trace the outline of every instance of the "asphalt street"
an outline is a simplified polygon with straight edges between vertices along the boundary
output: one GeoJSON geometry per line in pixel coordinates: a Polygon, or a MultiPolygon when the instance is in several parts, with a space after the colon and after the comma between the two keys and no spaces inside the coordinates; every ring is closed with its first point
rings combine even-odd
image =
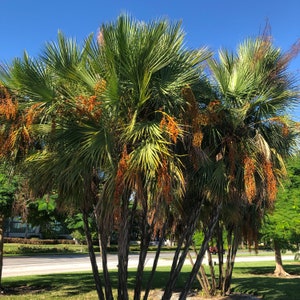
{"type": "MultiPolygon", "coordinates": [[[[37,275],[83,271],[87,271],[91,270],[90,261],[88,255],[75,254],[77,255],[48,255],[38,256],[4,257],[4,264],[2,273],[2,277],[11,277],[29,275],[37,275]]],[[[267,261],[274,261],[274,255],[254,255],[244,256],[236,256],[236,262],[267,261]]],[[[161,266],[170,266],[172,262],[173,254],[172,252],[162,252],[158,265],[161,266]]],[[[118,262],[116,254],[110,254],[108,257],[108,265],[109,269],[117,269],[118,262]]],[[[129,268],[133,268],[137,266],[138,262],[138,254],[131,254],[129,257],[129,268]]],[[[146,267],[151,267],[154,259],[154,253],[149,253],[146,262],[146,267]]],[[[283,255],[283,261],[288,260],[293,260],[295,255],[283,255]]],[[[101,258],[97,256],[97,262],[100,271],[102,267],[101,262],[101,258]]],[[[189,259],[186,259],[186,264],[190,264],[189,259]]],[[[203,263],[205,263],[204,259],[203,263]]]]}

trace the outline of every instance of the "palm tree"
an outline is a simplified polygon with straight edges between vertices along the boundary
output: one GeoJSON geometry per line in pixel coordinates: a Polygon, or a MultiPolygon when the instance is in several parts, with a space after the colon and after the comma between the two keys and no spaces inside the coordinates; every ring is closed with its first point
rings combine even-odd
{"type": "Polygon", "coordinates": [[[106,89],[104,94],[103,105],[108,107],[112,117],[116,139],[114,155],[117,167],[116,171],[114,200],[115,206],[115,216],[118,221],[119,241],[119,299],[127,299],[127,284],[128,236],[130,224],[129,220],[133,213],[130,209],[130,196],[135,194],[133,209],[137,206],[141,208],[144,216],[144,235],[142,239],[140,257],[136,281],[135,299],[140,299],[142,276],[146,255],[151,235],[161,229],[166,217],[168,208],[176,194],[181,196],[184,184],[181,162],[175,151],[175,145],[183,134],[179,121],[186,104],[181,94],[182,88],[198,80],[199,72],[197,68],[200,62],[206,59],[209,55],[205,49],[198,51],[188,51],[183,48],[183,34],[180,28],[180,24],[172,24],[164,20],[147,24],[140,22],[136,22],[126,16],[122,16],[114,23],[102,26],[99,41],[99,59],[93,59],[97,64],[94,68],[99,68],[99,72],[106,81],[106,89]],[[158,211],[158,207],[165,208],[158,211]]]}
{"type": "MultiPolygon", "coordinates": [[[[43,57],[34,60],[29,58],[26,53],[22,59],[17,59],[2,72],[3,81],[17,96],[23,107],[30,107],[22,110],[24,117],[20,120],[25,120],[27,127],[20,127],[29,128],[28,133],[29,139],[32,135],[36,139],[31,139],[33,145],[39,144],[39,151],[30,159],[34,162],[39,155],[39,166],[41,173],[32,172],[32,182],[39,176],[44,179],[39,185],[38,193],[47,192],[57,188],[60,197],[66,196],[66,200],[72,199],[74,208],[79,206],[83,211],[85,219],[93,199],[85,199],[91,194],[92,182],[92,175],[91,168],[84,168],[84,172],[77,172],[75,168],[76,156],[70,157],[73,153],[66,151],[63,162],[58,170],[55,164],[59,159],[59,151],[65,151],[59,137],[64,130],[63,126],[68,122],[74,124],[74,117],[79,114],[84,115],[81,109],[84,99],[80,96],[90,87],[91,81],[83,69],[82,64],[86,64],[84,53],[73,40],[68,40],[60,33],[58,39],[58,44],[48,44],[43,57]],[[69,176],[57,182],[58,174],[64,174],[69,176]],[[45,175],[47,171],[49,176],[45,175]]],[[[94,255],[92,251],[88,228],[86,227],[87,238],[90,250],[90,254],[99,298],[104,299],[94,255]]],[[[14,143],[12,148],[19,149],[19,144],[14,143]]],[[[85,111],[89,112],[87,107],[85,111]]]]}
{"type": "MultiPolygon", "coordinates": [[[[295,135],[291,129],[291,122],[285,114],[299,101],[299,95],[295,88],[293,79],[287,71],[288,64],[295,54],[295,49],[283,55],[280,50],[272,45],[270,38],[264,36],[254,39],[248,39],[238,47],[236,56],[224,50],[219,52],[219,60],[213,59],[209,62],[211,78],[216,97],[209,102],[203,111],[201,128],[203,135],[202,145],[203,149],[208,149],[208,156],[215,161],[217,174],[221,174],[221,187],[219,195],[223,205],[232,205],[239,208],[239,218],[228,223],[229,236],[236,237],[237,241],[230,240],[232,246],[228,257],[230,266],[223,284],[223,293],[228,292],[237,245],[243,228],[253,238],[257,232],[250,219],[246,220],[251,209],[254,213],[254,221],[257,225],[265,210],[275,199],[278,184],[285,171],[283,158],[289,155],[295,143],[295,135]]],[[[184,299],[189,286],[187,285],[180,299],[184,299]]],[[[195,277],[196,273],[192,272],[189,278],[195,277]]],[[[216,188],[219,182],[215,180],[216,188]]]]}
{"type": "MultiPolygon", "coordinates": [[[[206,50],[190,51],[183,48],[183,34],[178,23],[172,24],[165,20],[161,20],[147,24],[135,21],[127,16],[122,16],[114,23],[103,25],[97,44],[88,38],[82,49],[72,40],[66,40],[60,32],[57,43],[49,43],[41,57],[32,61],[26,54],[22,60],[15,60],[5,74],[6,83],[27,101],[39,105],[40,111],[36,131],[43,135],[41,150],[27,159],[28,168],[31,172],[31,185],[38,188],[41,193],[55,189],[60,197],[69,207],[80,208],[86,218],[93,207],[97,210],[103,250],[107,241],[107,234],[114,225],[119,232],[119,277],[118,298],[128,300],[127,281],[127,273],[130,225],[136,207],[142,208],[145,229],[136,281],[135,299],[140,299],[142,277],[146,254],[151,235],[162,230],[171,203],[179,201],[183,193],[184,183],[181,160],[175,153],[177,141],[183,136],[183,129],[179,123],[186,108],[186,103],[182,95],[182,88],[197,81],[200,73],[199,64],[210,55],[206,50]],[[103,188],[99,190],[99,183],[102,179],[103,188]]],[[[103,294],[91,248],[91,258],[99,299],[105,299],[103,294]]],[[[105,298],[112,299],[107,269],[104,273],[105,281],[105,298]]],[[[88,227],[86,233],[88,238],[88,227]]]]}

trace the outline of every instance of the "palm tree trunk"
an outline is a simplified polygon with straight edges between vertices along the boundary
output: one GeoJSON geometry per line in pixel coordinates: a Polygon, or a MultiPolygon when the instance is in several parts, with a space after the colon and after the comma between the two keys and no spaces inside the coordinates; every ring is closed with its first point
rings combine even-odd
{"type": "Polygon", "coordinates": [[[4,215],[2,214],[0,214],[0,292],[2,289],[2,278],[3,260],[3,255],[4,237],[4,215]]]}
{"type": "Polygon", "coordinates": [[[219,222],[216,224],[217,228],[217,247],[219,251],[218,252],[218,264],[219,276],[218,285],[218,289],[221,289],[223,285],[224,277],[223,273],[224,257],[224,252],[223,233],[223,225],[219,222]]]}
{"type": "Polygon", "coordinates": [[[186,282],[185,286],[180,295],[179,300],[185,300],[187,296],[193,282],[201,266],[203,258],[208,247],[208,244],[212,236],[215,226],[219,219],[220,212],[222,205],[223,204],[219,204],[216,211],[215,211],[213,216],[212,216],[210,224],[209,224],[204,236],[204,239],[202,243],[200,251],[199,251],[193,268],[186,282]]]}
{"type": "Polygon", "coordinates": [[[216,293],[216,278],[214,268],[212,257],[212,254],[208,251],[206,251],[206,252],[208,256],[208,260],[210,271],[211,279],[211,283],[210,296],[214,296],[216,293]]]}
{"type": "Polygon", "coordinates": [[[107,251],[109,236],[109,231],[110,231],[108,227],[103,228],[103,224],[101,224],[99,209],[99,205],[94,208],[94,214],[97,226],[98,236],[99,246],[100,252],[100,256],[102,260],[102,265],[104,281],[105,292],[106,300],[112,300],[113,298],[112,287],[110,278],[109,273],[107,261],[107,251]]]}
{"type": "Polygon", "coordinates": [[[107,261],[107,249],[108,239],[103,237],[103,239],[101,236],[101,251],[102,265],[103,273],[105,288],[105,292],[106,300],[112,300],[113,298],[112,287],[110,278],[109,273],[107,261]]]}
{"type": "Polygon", "coordinates": [[[145,217],[144,227],[141,242],[140,252],[139,259],[138,267],[136,277],[135,287],[134,296],[134,300],[138,300],[140,299],[142,286],[143,274],[145,264],[147,253],[149,247],[151,236],[150,232],[149,231],[150,227],[145,217]]]}
{"type": "Polygon", "coordinates": [[[129,199],[130,195],[126,192],[122,195],[121,214],[121,218],[119,226],[118,247],[118,299],[123,300],[128,300],[128,287],[127,283],[128,275],[128,265],[129,243],[129,239],[130,219],[129,206],[128,208],[129,203],[129,199]]]}
{"type": "Polygon", "coordinates": [[[136,276],[135,285],[134,296],[134,300],[139,300],[141,296],[143,274],[146,258],[150,242],[152,229],[154,224],[149,225],[147,218],[148,208],[147,201],[144,199],[147,199],[147,195],[144,195],[144,196],[142,200],[142,209],[143,207],[140,226],[141,233],[141,243],[140,248],[139,261],[136,276]]]}
{"type": "Polygon", "coordinates": [[[276,268],[275,266],[274,275],[275,275],[279,277],[282,276],[289,276],[289,273],[288,273],[284,270],[282,261],[281,250],[278,241],[274,240],[275,258],[276,268]]]}
{"type": "Polygon", "coordinates": [[[162,247],[165,235],[165,231],[167,222],[165,222],[165,223],[162,230],[163,231],[159,240],[159,242],[154,260],[152,267],[152,268],[147,284],[143,300],[147,300],[149,295],[152,283],[157,266],[160,254],[161,248],[162,247]]]}
{"type": "Polygon", "coordinates": [[[198,201],[197,206],[190,215],[187,221],[185,230],[183,235],[178,243],[177,248],[175,252],[171,269],[169,279],[166,285],[162,300],[168,300],[171,298],[174,287],[179,276],[181,270],[184,263],[189,250],[189,248],[192,242],[192,238],[196,228],[200,216],[201,208],[202,201],[198,201]],[[180,258],[179,256],[182,246],[185,241],[185,246],[181,253],[180,258]]]}
{"type": "MultiPolygon", "coordinates": [[[[204,269],[202,265],[201,266],[199,272],[197,272],[196,276],[199,283],[201,287],[202,291],[204,291],[204,294],[208,296],[210,295],[210,291],[211,287],[204,269]]],[[[188,255],[192,266],[194,266],[194,262],[192,257],[189,251],[188,255]]],[[[193,249],[195,254],[197,255],[197,252],[195,247],[193,244],[193,249]]]]}
{"type": "Polygon", "coordinates": [[[239,227],[237,226],[233,226],[229,229],[227,238],[228,246],[228,253],[227,257],[225,274],[224,281],[222,287],[222,292],[221,290],[222,295],[227,295],[225,294],[230,293],[230,288],[235,260],[236,255],[240,239],[239,227]]]}
{"type": "Polygon", "coordinates": [[[84,209],[82,213],[83,215],[83,221],[86,239],[86,243],[87,242],[90,259],[94,279],[99,300],[105,300],[104,294],[102,288],[101,280],[99,274],[98,268],[96,260],[96,256],[94,250],[91,234],[88,221],[88,214],[84,209]]]}

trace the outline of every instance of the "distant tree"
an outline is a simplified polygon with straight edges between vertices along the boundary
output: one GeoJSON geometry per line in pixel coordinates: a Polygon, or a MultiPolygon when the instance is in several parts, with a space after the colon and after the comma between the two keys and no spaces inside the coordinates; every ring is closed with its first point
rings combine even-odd
{"type": "Polygon", "coordinates": [[[282,262],[281,253],[282,250],[289,250],[296,251],[300,240],[300,158],[299,153],[295,158],[291,159],[288,164],[288,178],[287,180],[280,189],[273,209],[266,217],[262,229],[261,228],[262,240],[266,243],[271,244],[275,251],[275,257],[276,267],[273,273],[277,276],[285,276],[289,275],[284,269],[282,262]]]}
{"type": "Polygon", "coordinates": [[[44,239],[45,238],[58,238],[61,232],[65,233],[68,231],[65,221],[67,217],[66,214],[59,210],[56,203],[57,194],[53,193],[53,194],[49,193],[40,198],[34,200],[29,202],[27,206],[27,211],[26,218],[27,222],[34,226],[40,226],[40,231],[44,239]]]}

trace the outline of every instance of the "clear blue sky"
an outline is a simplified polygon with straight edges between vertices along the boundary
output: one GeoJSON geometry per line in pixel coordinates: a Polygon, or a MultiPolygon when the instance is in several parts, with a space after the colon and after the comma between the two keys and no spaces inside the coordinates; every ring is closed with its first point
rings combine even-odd
{"type": "MultiPolygon", "coordinates": [[[[0,48],[0,62],[10,62],[15,56],[21,56],[25,49],[32,56],[38,56],[45,42],[56,40],[58,30],[63,31],[67,36],[74,37],[81,41],[91,33],[97,33],[99,27],[103,22],[113,21],[122,13],[127,13],[139,20],[147,21],[163,17],[168,18],[173,21],[181,20],[186,36],[186,44],[192,48],[207,46],[216,52],[221,47],[233,50],[245,38],[255,36],[263,31],[267,20],[270,25],[274,43],[285,51],[300,38],[300,0],[168,0],[109,0],[105,1],[97,0],[0,0],[0,35],[1,39],[0,48]]],[[[290,70],[300,77],[300,56],[290,65],[290,70]]]]}

